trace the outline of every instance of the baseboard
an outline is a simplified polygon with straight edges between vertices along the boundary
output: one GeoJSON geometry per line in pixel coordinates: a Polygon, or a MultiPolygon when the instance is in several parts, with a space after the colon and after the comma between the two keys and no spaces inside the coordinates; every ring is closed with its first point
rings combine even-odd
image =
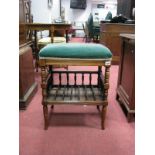
{"type": "Polygon", "coordinates": [[[26,108],[31,100],[35,94],[37,90],[38,87],[36,82],[34,82],[27,92],[22,99],[19,99],[19,109],[22,110],[26,110],[26,108]]]}

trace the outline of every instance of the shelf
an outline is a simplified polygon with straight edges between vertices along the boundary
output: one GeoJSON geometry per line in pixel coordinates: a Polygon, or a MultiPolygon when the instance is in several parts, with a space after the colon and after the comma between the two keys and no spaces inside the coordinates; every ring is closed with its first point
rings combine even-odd
{"type": "Polygon", "coordinates": [[[103,104],[104,98],[103,94],[104,94],[102,89],[96,85],[77,85],[79,86],[71,85],[70,86],[64,85],[56,85],[50,88],[49,89],[47,95],[46,101],[47,103],[62,104],[78,104],[82,103],[89,104],[103,104]]]}

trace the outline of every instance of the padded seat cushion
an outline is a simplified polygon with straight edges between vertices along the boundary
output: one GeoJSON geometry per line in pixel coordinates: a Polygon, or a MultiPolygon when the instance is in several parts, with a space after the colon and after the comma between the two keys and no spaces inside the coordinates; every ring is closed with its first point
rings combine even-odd
{"type": "Polygon", "coordinates": [[[41,57],[46,57],[63,58],[73,58],[90,59],[100,59],[111,58],[112,56],[112,54],[110,50],[105,46],[100,44],[88,43],[64,43],[62,44],[49,44],[40,50],[39,55],[41,57]]]}
{"type": "MultiPolygon", "coordinates": [[[[51,43],[51,37],[46,37],[41,39],[38,41],[39,46],[40,45],[46,45],[51,43]]],[[[54,37],[54,43],[65,43],[66,41],[65,37],[54,37]]]]}

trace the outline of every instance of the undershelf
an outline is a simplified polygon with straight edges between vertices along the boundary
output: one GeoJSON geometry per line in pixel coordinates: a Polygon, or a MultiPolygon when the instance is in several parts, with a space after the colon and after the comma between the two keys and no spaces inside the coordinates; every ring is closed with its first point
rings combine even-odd
{"type": "Polygon", "coordinates": [[[96,85],[68,85],[70,86],[64,85],[56,85],[49,88],[48,95],[46,99],[46,102],[52,104],[81,104],[79,103],[84,104],[82,103],[93,105],[97,105],[95,104],[101,105],[99,104],[103,105],[104,101],[104,99],[103,94],[104,94],[102,89],[96,85]]]}

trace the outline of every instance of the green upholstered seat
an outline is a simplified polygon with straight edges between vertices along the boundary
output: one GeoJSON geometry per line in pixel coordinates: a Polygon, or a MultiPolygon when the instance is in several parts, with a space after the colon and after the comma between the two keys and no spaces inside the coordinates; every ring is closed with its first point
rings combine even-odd
{"type": "MultiPolygon", "coordinates": [[[[43,38],[38,41],[38,45],[46,45],[51,43],[51,37],[46,37],[44,38],[43,38]]],[[[65,37],[54,37],[54,43],[65,43],[66,41],[65,37]]]]}
{"type": "Polygon", "coordinates": [[[61,58],[72,58],[89,59],[102,59],[111,58],[112,56],[112,54],[110,50],[105,46],[100,44],[86,43],[63,43],[61,44],[49,44],[40,50],[39,55],[39,57],[43,57],[61,58]]]}

